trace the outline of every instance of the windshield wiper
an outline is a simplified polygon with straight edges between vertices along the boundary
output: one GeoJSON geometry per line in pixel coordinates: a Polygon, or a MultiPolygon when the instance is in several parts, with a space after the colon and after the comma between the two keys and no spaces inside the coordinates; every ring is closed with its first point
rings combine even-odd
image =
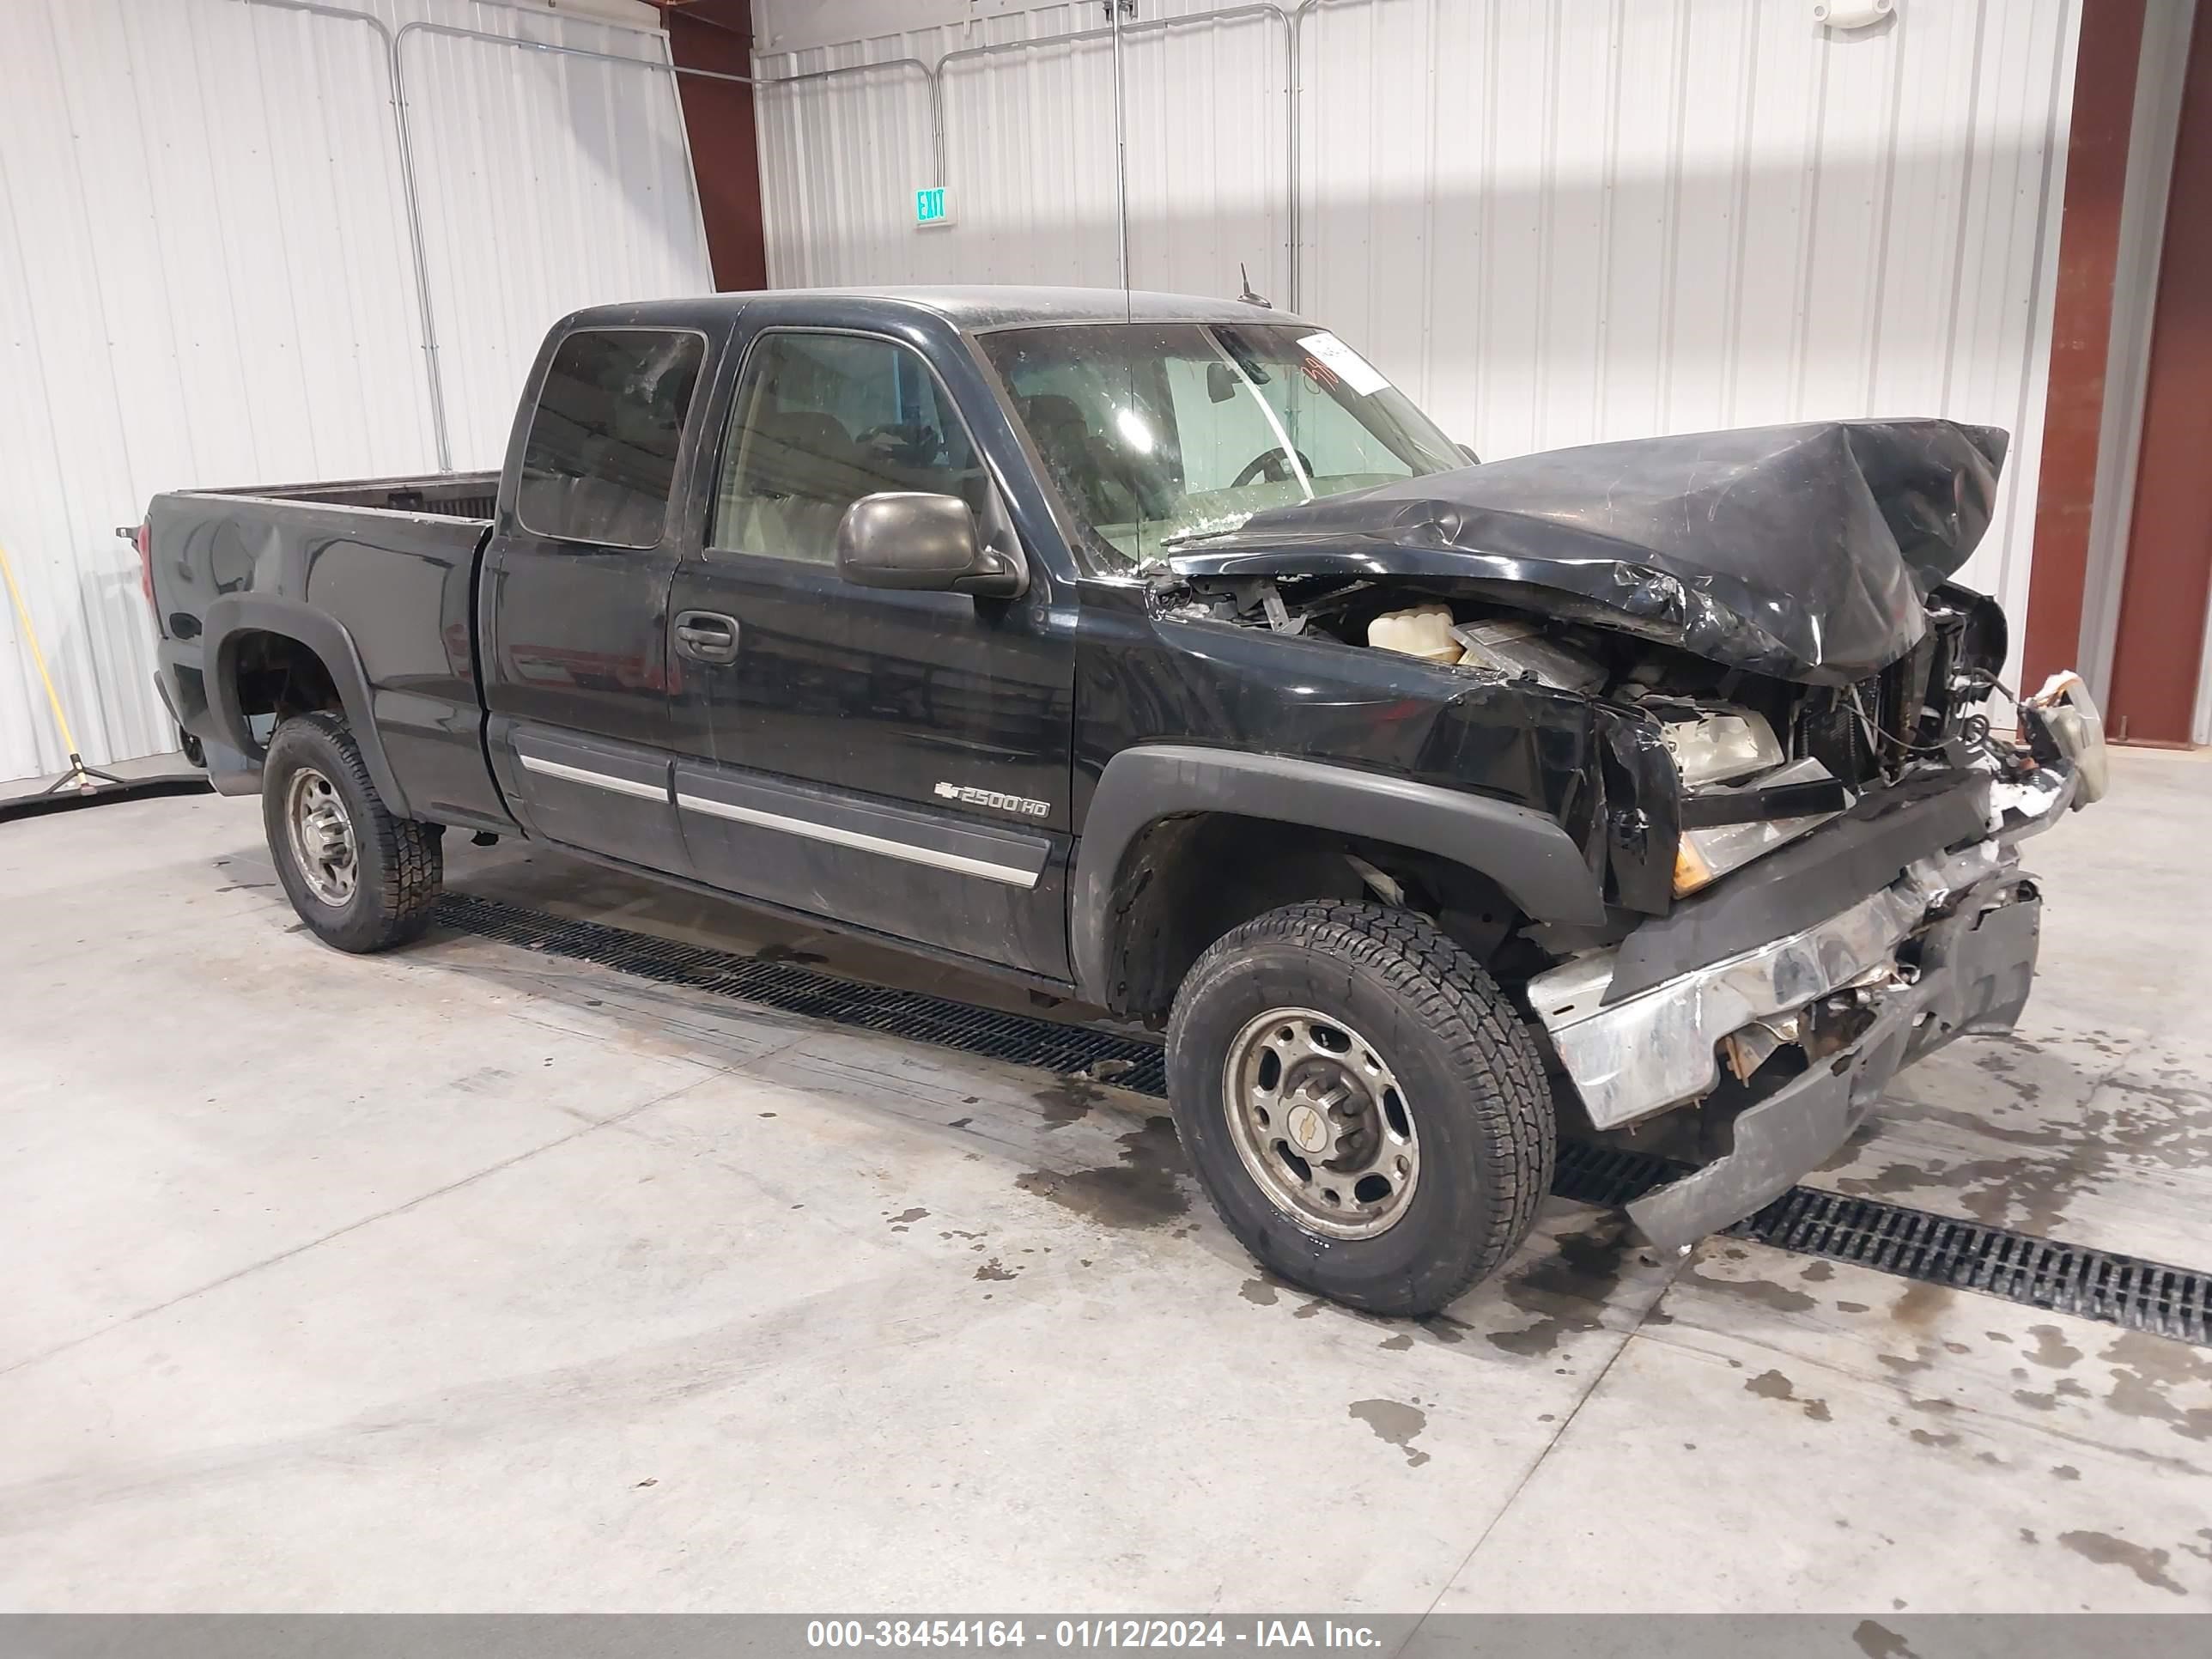
{"type": "Polygon", "coordinates": [[[1186,546],[1198,542],[1221,538],[1237,533],[1243,526],[1239,525],[1218,529],[1191,532],[1160,539],[1154,545],[1163,550],[1186,546]]]}

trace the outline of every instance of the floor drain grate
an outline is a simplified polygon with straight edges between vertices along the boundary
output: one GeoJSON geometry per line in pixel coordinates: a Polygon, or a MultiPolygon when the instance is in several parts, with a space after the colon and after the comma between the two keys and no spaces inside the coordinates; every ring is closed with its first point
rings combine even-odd
{"type": "MultiPolygon", "coordinates": [[[[838,979],[796,964],[667,940],[605,924],[569,920],[457,891],[440,897],[438,921],[459,932],[742,1001],[1072,1077],[1088,1076],[1146,1096],[1164,1097],[1164,1054],[1158,1045],[1126,1035],[988,1009],[935,996],[838,979]]],[[[1823,1256],[1926,1284],[1977,1291],[2016,1303],[2212,1346],[2212,1276],[1887,1203],[1795,1187],[1728,1233],[1793,1252],[1823,1256]]],[[[1684,1166],[1646,1154],[1575,1142],[1560,1147],[1552,1191],[1574,1201],[1621,1206],[1684,1173],[1684,1166]]]]}
{"type": "Polygon", "coordinates": [[[2021,1304],[2212,1346],[2212,1275],[1881,1202],[1798,1187],[1728,1231],[1730,1234],[1791,1251],[1827,1257],[1931,1285],[1975,1291],[2021,1304]]]}
{"type": "Polygon", "coordinates": [[[594,963],[623,973],[749,1002],[797,1016],[822,1019],[1069,1076],[1091,1075],[1150,1095],[1164,1097],[1164,1055],[1160,1047],[1127,1036],[984,1008],[931,995],[839,979],[796,964],[672,941],[602,924],[565,919],[463,893],[447,892],[439,899],[437,918],[446,927],[545,954],[594,963]]]}

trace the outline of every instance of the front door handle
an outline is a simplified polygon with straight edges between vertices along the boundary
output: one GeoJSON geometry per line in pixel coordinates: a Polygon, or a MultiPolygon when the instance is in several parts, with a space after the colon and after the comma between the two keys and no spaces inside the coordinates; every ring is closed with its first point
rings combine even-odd
{"type": "Polygon", "coordinates": [[[735,619],[724,614],[688,610],[676,614],[673,630],[679,653],[702,663],[727,665],[736,660],[738,647],[738,624],[735,619]]]}

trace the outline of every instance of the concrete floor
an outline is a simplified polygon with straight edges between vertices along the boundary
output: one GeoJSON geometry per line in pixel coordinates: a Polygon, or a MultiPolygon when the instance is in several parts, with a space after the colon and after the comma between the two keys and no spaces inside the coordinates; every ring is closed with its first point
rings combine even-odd
{"type": "MultiPolygon", "coordinates": [[[[1790,1610],[2212,1609],[2212,1352],[1725,1240],[1659,1264],[1609,1214],[1555,1200],[1510,1273],[1426,1326],[1369,1321],[1261,1280],[1189,1187],[1158,1103],[446,935],[382,959],[344,958],[305,937],[271,883],[255,803],[207,798],[119,803],[0,827],[0,1606],[11,1609],[1790,1610]]],[[[2212,763],[2133,750],[2118,756],[2116,799],[2033,846],[2049,891],[2044,977],[2016,1037],[1965,1042],[1902,1079],[1884,1119],[1820,1182],[2199,1267],[2212,1267],[2212,913],[2197,853],[2212,830],[2212,763]]],[[[770,947],[945,990],[945,975],[507,846],[454,858],[455,885],[740,949],[770,947]]]]}

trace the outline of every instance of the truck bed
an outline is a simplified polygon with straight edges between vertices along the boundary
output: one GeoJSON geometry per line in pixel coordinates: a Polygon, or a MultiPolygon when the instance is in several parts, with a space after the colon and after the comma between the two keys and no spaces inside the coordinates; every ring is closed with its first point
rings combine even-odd
{"type": "Polygon", "coordinates": [[[293,659],[295,641],[319,658],[357,733],[373,734],[372,772],[386,799],[430,821],[497,829],[508,822],[483,758],[472,641],[475,568],[495,509],[497,474],[477,473],[175,492],[154,497],[149,514],[149,568],[166,682],[179,724],[226,755],[210,769],[219,788],[235,793],[255,788],[261,750],[283,693],[276,665],[293,659]],[[223,689],[242,686],[245,705],[233,720],[222,703],[223,689]]]}
{"type": "Polygon", "coordinates": [[[387,510],[466,520],[489,520],[495,514],[499,476],[496,471],[270,486],[234,487],[190,492],[196,494],[387,510]]]}

